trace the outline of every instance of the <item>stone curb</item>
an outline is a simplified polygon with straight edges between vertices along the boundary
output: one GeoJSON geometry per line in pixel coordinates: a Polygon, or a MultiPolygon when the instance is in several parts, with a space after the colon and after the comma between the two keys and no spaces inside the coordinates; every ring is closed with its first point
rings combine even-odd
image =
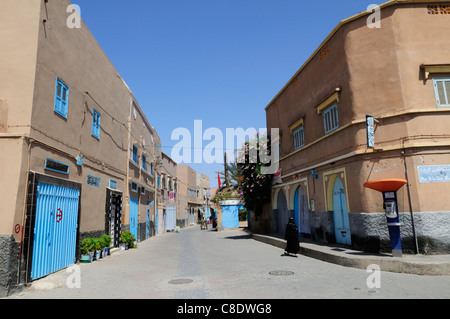
{"type": "MultiPolygon", "coordinates": [[[[407,260],[404,258],[398,258],[389,256],[359,255],[352,256],[346,253],[335,251],[329,251],[329,247],[323,248],[323,246],[306,243],[300,243],[300,254],[309,257],[323,261],[347,267],[363,269],[367,269],[369,265],[378,265],[382,271],[420,275],[439,276],[450,276],[450,261],[423,261],[407,260]]],[[[284,249],[286,245],[285,240],[270,236],[258,234],[252,234],[252,239],[284,249]]]]}

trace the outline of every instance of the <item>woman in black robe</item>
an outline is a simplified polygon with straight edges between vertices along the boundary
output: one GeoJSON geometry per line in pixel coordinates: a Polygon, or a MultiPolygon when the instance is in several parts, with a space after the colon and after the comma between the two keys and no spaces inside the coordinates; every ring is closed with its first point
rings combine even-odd
{"type": "Polygon", "coordinates": [[[298,229],[295,223],[295,222],[294,218],[290,217],[288,223],[286,227],[285,236],[286,242],[287,240],[287,245],[285,250],[285,254],[287,255],[291,253],[296,255],[297,256],[299,252],[300,246],[299,247],[298,229]]]}

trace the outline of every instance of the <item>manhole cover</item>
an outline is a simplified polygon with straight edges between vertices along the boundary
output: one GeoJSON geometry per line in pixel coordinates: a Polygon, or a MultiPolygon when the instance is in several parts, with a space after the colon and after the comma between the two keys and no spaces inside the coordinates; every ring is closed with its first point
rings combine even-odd
{"type": "Polygon", "coordinates": [[[169,283],[172,284],[188,284],[193,282],[193,280],[191,279],[173,279],[175,280],[170,280],[169,283]]]}
{"type": "Polygon", "coordinates": [[[270,271],[269,273],[270,275],[279,276],[287,276],[292,275],[295,273],[291,271],[280,270],[276,270],[274,271],[270,271]]]}

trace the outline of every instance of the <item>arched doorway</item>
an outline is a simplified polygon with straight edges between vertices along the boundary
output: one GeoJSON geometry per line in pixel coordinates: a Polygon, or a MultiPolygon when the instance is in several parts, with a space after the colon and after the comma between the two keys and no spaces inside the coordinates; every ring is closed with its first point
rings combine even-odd
{"type": "Polygon", "coordinates": [[[343,185],[339,177],[336,177],[334,184],[333,191],[333,213],[335,228],[335,234],[336,242],[342,244],[351,245],[351,236],[349,222],[348,210],[345,190],[343,185]]]}
{"type": "Polygon", "coordinates": [[[278,209],[273,212],[273,232],[275,233],[282,234],[284,235],[287,223],[290,216],[290,214],[284,192],[281,189],[278,194],[277,201],[277,208],[278,209]]]}
{"type": "Polygon", "coordinates": [[[295,220],[298,227],[300,236],[305,237],[310,237],[311,232],[310,219],[310,214],[307,195],[305,191],[302,186],[298,186],[295,192],[294,199],[294,204],[295,220]]]}

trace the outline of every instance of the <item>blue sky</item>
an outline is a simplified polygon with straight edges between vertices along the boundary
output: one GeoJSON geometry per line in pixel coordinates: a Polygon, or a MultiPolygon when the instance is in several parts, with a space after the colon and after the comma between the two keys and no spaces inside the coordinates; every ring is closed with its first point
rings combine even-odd
{"type": "MultiPolygon", "coordinates": [[[[341,20],[365,10],[375,1],[355,0],[327,0],[315,1],[293,0],[142,0],[71,0],[80,6],[82,18],[109,58],[135,95],[150,122],[156,129],[162,140],[163,151],[170,156],[173,147],[179,141],[170,139],[174,129],[182,127],[194,132],[194,120],[202,120],[203,132],[208,128],[219,128],[225,136],[225,128],[266,128],[265,107],[317,48],[320,44],[341,20]]],[[[210,176],[211,187],[217,187],[217,171],[223,171],[223,164],[188,164],[198,172],[210,176]]],[[[211,141],[203,141],[204,147],[211,141]]]]}

